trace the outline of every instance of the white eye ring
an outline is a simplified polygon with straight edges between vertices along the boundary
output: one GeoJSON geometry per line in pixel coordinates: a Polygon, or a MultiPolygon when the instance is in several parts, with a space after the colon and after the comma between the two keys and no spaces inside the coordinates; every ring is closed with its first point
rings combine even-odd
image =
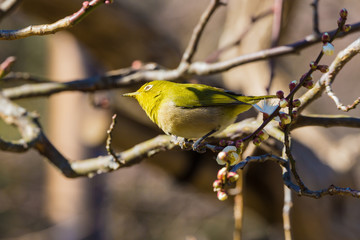
{"type": "Polygon", "coordinates": [[[147,85],[146,87],[145,85],[144,91],[148,91],[154,86],[152,85],[147,85]]]}

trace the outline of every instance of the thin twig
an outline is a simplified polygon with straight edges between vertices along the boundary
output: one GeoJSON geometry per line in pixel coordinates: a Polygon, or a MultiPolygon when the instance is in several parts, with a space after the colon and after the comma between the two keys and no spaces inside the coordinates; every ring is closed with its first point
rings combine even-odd
{"type": "Polygon", "coordinates": [[[329,67],[329,71],[327,73],[323,74],[319,81],[317,81],[313,89],[309,90],[303,95],[299,98],[302,104],[297,110],[299,113],[310,104],[315,100],[321,96],[325,89],[325,85],[331,85],[334,81],[337,75],[350,60],[355,56],[360,53],[360,38],[359,38],[353,42],[344,49],[345,50],[340,51],[334,60],[329,67]]]}
{"type": "Polygon", "coordinates": [[[197,49],[197,47],[205,27],[209,21],[210,18],[217,8],[222,5],[221,1],[219,0],[211,0],[209,5],[202,15],[201,15],[200,19],[198,23],[195,27],[192,34],[191,38],[181,60],[181,63],[190,64],[195,53],[197,49]]]}
{"type": "Polygon", "coordinates": [[[47,24],[31,26],[18,30],[0,30],[0,40],[12,40],[24,38],[37,35],[44,35],[53,34],[59,31],[70,28],[78,23],[97,7],[102,4],[111,2],[108,0],[92,0],[90,1],[84,1],[80,10],[71,15],[57,21],[51,24],[47,24]]]}
{"type": "MultiPolygon", "coordinates": [[[[271,48],[278,46],[278,42],[280,37],[280,33],[282,25],[283,6],[284,2],[283,0],[276,0],[275,2],[274,0],[274,5],[273,10],[274,8],[274,14],[272,27],[271,42],[271,48]]],[[[274,78],[275,76],[275,67],[276,63],[274,58],[270,58],[268,62],[269,62],[270,74],[269,78],[269,82],[266,89],[268,95],[274,78]]]]}
{"type": "MultiPolygon", "coordinates": [[[[112,117],[112,121],[108,130],[107,131],[107,135],[106,145],[106,149],[108,153],[108,154],[112,156],[115,163],[116,162],[118,165],[119,168],[120,164],[122,164],[119,159],[112,147],[111,145],[112,143],[112,132],[116,123],[116,120],[117,114],[114,114],[112,117]]],[[[113,168],[115,168],[114,166],[113,168]]]]}
{"type": "Polygon", "coordinates": [[[251,19],[250,23],[245,26],[245,27],[236,39],[235,41],[228,44],[224,46],[212,53],[206,58],[205,62],[208,63],[212,63],[218,61],[220,55],[222,54],[233,47],[238,46],[240,45],[242,40],[246,35],[253,27],[254,24],[263,18],[273,13],[273,10],[274,9],[270,8],[255,16],[251,17],[251,19]]]}
{"type": "Polygon", "coordinates": [[[21,139],[14,141],[6,141],[0,138],[0,149],[3,150],[17,152],[22,152],[26,151],[32,147],[38,141],[40,134],[40,129],[37,124],[37,115],[33,113],[28,112],[23,108],[4,97],[0,91],[0,118],[2,118],[6,124],[15,125],[19,131],[21,135],[21,139]]]}
{"type": "Polygon", "coordinates": [[[283,179],[284,183],[287,187],[291,189],[299,195],[313,198],[317,199],[328,195],[332,196],[336,195],[347,196],[351,196],[356,198],[360,198],[360,191],[348,187],[346,188],[331,185],[327,188],[322,189],[318,190],[311,190],[305,186],[305,190],[301,190],[299,186],[295,184],[291,181],[291,176],[289,164],[287,160],[277,156],[269,154],[264,154],[266,155],[248,157],[233,167],[232,171],[236,171],[239,169],[244,169],[247,164],[251,162],[259,162],[261,163],[267,161],[273,161],[277,163],[282,166],[286,170],[283,174],[283,179]]]}
{"type": "Polygon", "coordinates": [[[316,34],[320,36],[321,36],[321,34],[319,28],[319,23],[318,8],[318,4],[319,0],[314,0],[311,4],[311,5],[313,8],[313,30],[314,34],[316,34]]]}

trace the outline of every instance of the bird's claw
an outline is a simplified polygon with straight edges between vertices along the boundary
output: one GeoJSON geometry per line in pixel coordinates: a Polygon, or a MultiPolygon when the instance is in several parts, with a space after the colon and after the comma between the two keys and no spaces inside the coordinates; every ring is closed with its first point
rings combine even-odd
{"type": "Polygon", "coordinates": [[[196,141],[192,146],[193,151],[195,151],[199,153],[204,153],[206,152],[206,148],[204,144],[203,145],[201,141],[196,141]]]}
{"type": "Polygon", "coordinates": [[[183,150],[191,150],[192,144],[193,146],[192,141],[189,141],[184,138],[175,136],[173,136],[172,142],[176,145],[177,145],[183,150]]]}

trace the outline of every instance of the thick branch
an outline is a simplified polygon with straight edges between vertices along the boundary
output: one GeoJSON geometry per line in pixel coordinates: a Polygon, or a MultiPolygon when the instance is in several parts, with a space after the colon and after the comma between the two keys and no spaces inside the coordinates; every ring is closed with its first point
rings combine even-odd
{"type": "Polygon", "coordinates": [[[21,139],[16,141],[6,141],[0,138],[0,149],[9,151],[18,152],[22,152],[27,150],[33,146],[38,139],[40,135],[40,130],[37,124],[36,120],[37,116],[35,114],[27,112],[25,109],[17,105],[6,98],[0,93],[0,117],[4,120],[6,124],[15,125],[19,131],[21,135],[21,139]]]}
{"type": "Polygon", "coordinates": [[[360,128],[360,118],[346,116],[340,115],[301,115],[297,118],[295,123],[291,125],[291,130],[302,127],[310,126],[331,127],[343,127],[360,128]]]}

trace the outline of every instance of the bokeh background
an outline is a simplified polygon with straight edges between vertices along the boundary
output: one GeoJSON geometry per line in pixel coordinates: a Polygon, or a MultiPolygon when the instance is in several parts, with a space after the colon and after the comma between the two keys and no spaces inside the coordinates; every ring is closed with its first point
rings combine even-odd
{"type": "MultiPolygon", "coordinates": [[[[0,239],[122,239],[126,240],[145,239],[196,239],[200,240],[231,239],[233,226],[233,198],[221,203],[211,189],[218,169],[212,153],[202,154],[175,150],[170,152],[162,153],[135,166],[92,178],[66,179],[35,151],[19,154],[0,152],[0,239]]],[[[115,0],[112,5],[100,7],[72,29],[52,35],[0,42],[0,61],[11,55],[18,57],[12,70],[31,73],[36,76],[58,81],[67,81],[105,73],[107,71],[131,66],[134,61],[155,62],[168,68],[176,67],[199,17],[208,4],[209,0],[147,0],[115,0]]],[[[39,112],[42,125],[51,140],[66,157],[75,160],[106,154],[105,145],[106,132],[114,112],[118,113],[118,121],[114,133],[115,150],[122,151],[162,132],[147,118],[135,101],[121,98],[120,94],[135,89],[122,89],[91,94],[75,93],[60,93],[47,98],[36,98],[16,101],[29,110],[39,112]],[[109,99],[109,109],[95,108],[91,102],[109,99]]],[[[359,129],[334,128],[328,129],[309,127],[294,131],[294,154],[298,160],[299,172],[306,184],[313,189],[320,189],[332,184],[360,189],[359,129]]],[[[281,169],[274,163],[251,164],[245,171],[245,194],[244,239],[282,239],[282,190],[281,169]]],[[[360,201],[349,197],[327,197],[316,200],[294,195],[292,222],[294,239],[358,239],[359,233],[360,201]]],[[[248,25],[251,17],[271,8],[273,0],[229,0],[229,5],[218,10],[212,18],[202,38],[195,59],[204,60],[220,47],[235,40],[248,25]]],[[[63,1],[25,0],[14,12],[1,22],[1,29],[16,29],[31,25],[53,22],[78,10],[82,4],[81,0],[63,1]]],[[[270,74],[267,60],[242,66],[220,75],[191,79],[249,94],[263,94],[270,74]]],[[[283,25],[279,45],[297,41],[312,33],[312,9],[310,0],[285,1],[283,25]]],[[[316,57],[321,48],[320,43],[295,54],[276,58],[276,75],[271,91],[286,90],[289,82],[300,77],[308,68],[308,63],[316,57]]],[[[223,54],[221,60],[267,48],[270,44],[272,16],[268,16],[255,23],[241,43],[223,54]]],[[[335,29],[339,10],[344,7],[349,10],[349,23],[359,22],[360,4],[358,0],[319,1],[320,31],[335,29]]],[[[359,57],[355,57],[337,77],[334,89],[345,103],[351,103],[358,95],[359,57]]],[[[325,95],[309,107],[307,113],[340,114],[325,95]]],[[[335,54],[359,37],[359,32],[335,41],[335,54]]],[[[14,129],[0,122],[0,136],[7,139],[15,139],[19,136],[14,129]]],[[[21,83],[2,82],[0,87],[7,87],[21,83]]],[[[324,64],[332,63],[333,56],[322,59],[324,64]]],[[[359,109],[349,113],[359,117],[359,109]]]]}

